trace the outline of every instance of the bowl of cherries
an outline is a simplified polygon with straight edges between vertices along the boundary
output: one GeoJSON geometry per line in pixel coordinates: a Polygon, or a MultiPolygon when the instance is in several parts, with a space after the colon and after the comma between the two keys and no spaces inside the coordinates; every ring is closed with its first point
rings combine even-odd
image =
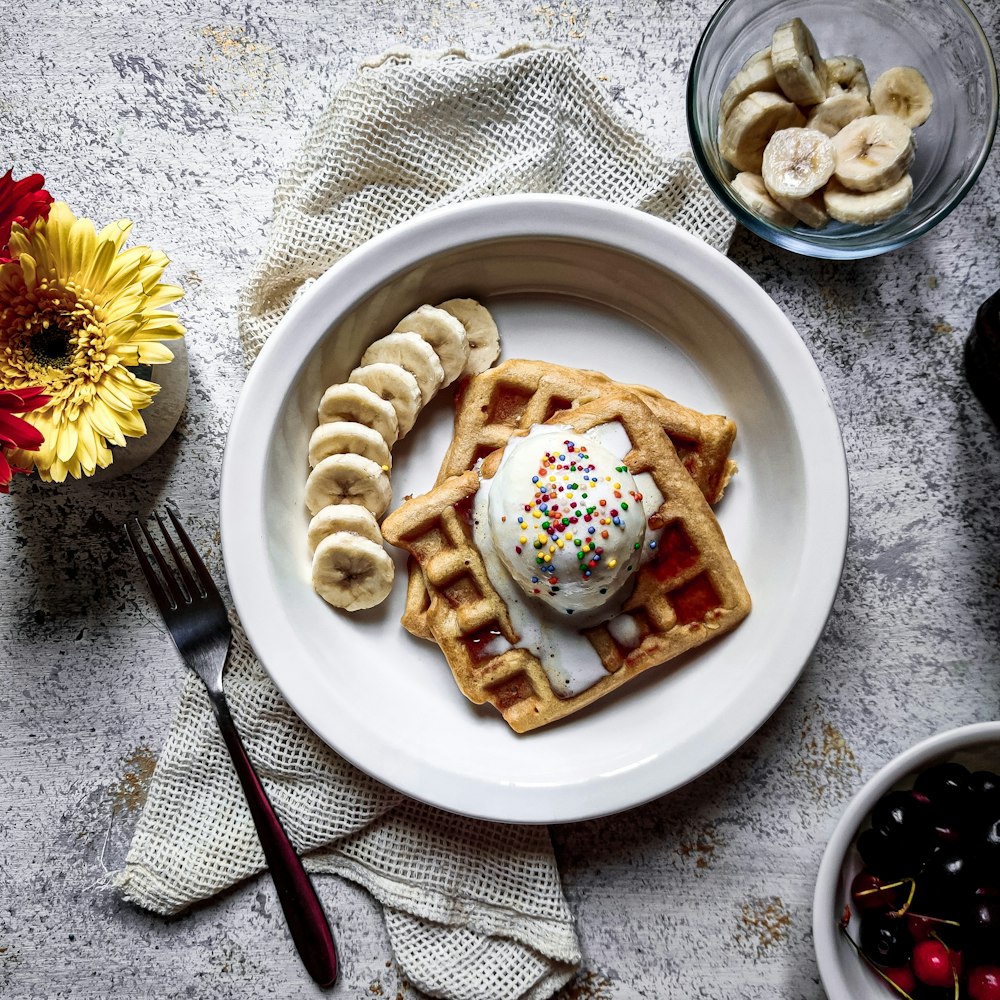
{"type": "Polygon", "coordinates": [[[830,1000],[876,1000],[901,996],[910,1000],[1000,1000],[1000,722],[976,724],[936,735],[895,758],[862,788],[842,816],[824,853],[815,891],[813,923],[816,951],[822,981],[830,1000]]]}

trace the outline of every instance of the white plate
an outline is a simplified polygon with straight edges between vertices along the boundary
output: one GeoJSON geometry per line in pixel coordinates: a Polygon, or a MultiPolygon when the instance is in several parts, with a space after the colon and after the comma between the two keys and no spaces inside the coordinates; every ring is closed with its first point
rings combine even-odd
{"type": "MultiPolygon", "coordinates": [[[[326,742],[365,771],[414,797],[454,812],[500,821],[560,822],[613,813],[673,790],[725,758],[765,721],[794,684],[820,634],[836,593],[845,551],[848,516],[847,472],[839,429],[819,373],[795,331],[771,299],[735,265],[689,234],[643,213],[580,199],[527,195],[488,199],[431,212],[372,240],[339,262],[296,301],[250,371],[233,419],[222,472],[221,517],[225,563],[237,611],[262,662],[291,705],[326,742]],[[733,456],[741,467],[717,513],[755,604],[752,613],[734,632],[675,663],[649,672],[595,705],[553,726],[518,737],[491,708],[473,706],[460,694],[437,647],[408,635],[398,623],[404,600],[405,561],[397,554],[397,583],[389,600],[378,609],[353,616],[330,609],[310,588],[304,503],[307,443],[325,386],[345,379],[365,348],[417,305],[460,295],[478,298],[493,311],[502,334],[503,358],[528,357],[599,369],[615,379],[649,384],[688,406],[732,416],[739,429],[733,456]]],[[[393,488],[396,499],[431,487],[451,432],[451,393],[447,389],[394,451],[393,488]]]]}

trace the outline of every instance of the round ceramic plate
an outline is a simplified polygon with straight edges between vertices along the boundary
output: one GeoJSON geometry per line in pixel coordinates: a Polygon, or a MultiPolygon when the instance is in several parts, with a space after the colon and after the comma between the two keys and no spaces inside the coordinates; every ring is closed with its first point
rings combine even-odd
{"type": "MultiPolygon", "coordinates": [[[[260,660],[292,706],[325,741],[363,770],[415,798],[454,812],[498,821],[563,822],[617,812],[677,788],[725,758],[765,721],[795,683],[825,623],[841,576],[848,522],[847,472],[839,429],[820,375],[798,335],[771,299],[734,264],[682,230],[640,212],[574,198],[529,195],[487,199],[431,212],[377,237],[340,261],[298,298],[250,371],[233,419],[222,472],[221,517],[225,564],[237,610],[260,660]],[[689,407],[731,416],[739,430],[733,456],[740,467],[716,513],[754,602],[751,614],[735,631],[672,663],[653,669],[582,712],[527,735],[516,735],[489,706],[474,706],[461,695],[437,646],[410,636],[399,624],[405,592],[405,558],[395,551],[397,582],[389,599],[377,609],[351,615],[328,607],[311,589],[304,500],[308,443],[319,399],[327,385],[345,380],[367,346],[416,306],[458,296],[475,297],[491,309],[502,335],[502,358],[527,357],[598,370],[620,381],[648,384],[689,407]]],[[[453,393],[445,389],[393,451],[393,502],[431,488],[451,434],[453,393]]]]}

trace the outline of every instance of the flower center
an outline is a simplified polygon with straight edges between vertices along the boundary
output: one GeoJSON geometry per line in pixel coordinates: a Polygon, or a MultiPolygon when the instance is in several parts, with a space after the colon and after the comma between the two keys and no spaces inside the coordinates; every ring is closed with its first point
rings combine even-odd
{"type": "Polygon", "coordinates": [[[72,335],[59,327],[46,323],[43,328],[32,333],[28,341],[28,348],[37,364],[44,367],[66,368],[71,364],[73,350],[71,341],[72,335]]]}

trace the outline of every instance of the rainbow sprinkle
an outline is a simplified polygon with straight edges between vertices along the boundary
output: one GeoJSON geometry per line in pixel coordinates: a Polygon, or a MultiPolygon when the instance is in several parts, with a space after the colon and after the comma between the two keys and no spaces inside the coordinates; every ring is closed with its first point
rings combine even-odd
{"type": "MultiPolygon", "coordinates": [[[[584,447],[578,448],[573,440],[565,440],[559,452],[544,450],[535,474],[530,477],[532,492],[530,502],[524,503],[522,512],[517,515],[515,553],[521,555],[524,547],[530,545],[534,554],[534,572],[530,582],[548,587],[551,596],[559,592],[559,578],[555,561],[561,551],[574,552],[575,560],[570,571],[587,580],[604,567],[612,571],[617,565],[615,558],[603,563],[604,547],[599,543],[609,539],[611,530],[626,530],[622,512],[628,511],[628,502],[622,499],[621,484],[615,475],[601,475],[584,447]],[[590,503],[589,491],[598,488],[607,483],[617,506],[611,506],[605,498],[590,503]]],[[[618,465],[613,471],[617,473],[629,473],[626,465],[618,465]]],[[[629,490],[632,500],[641,501],[641,495],[629,490]]]]}

